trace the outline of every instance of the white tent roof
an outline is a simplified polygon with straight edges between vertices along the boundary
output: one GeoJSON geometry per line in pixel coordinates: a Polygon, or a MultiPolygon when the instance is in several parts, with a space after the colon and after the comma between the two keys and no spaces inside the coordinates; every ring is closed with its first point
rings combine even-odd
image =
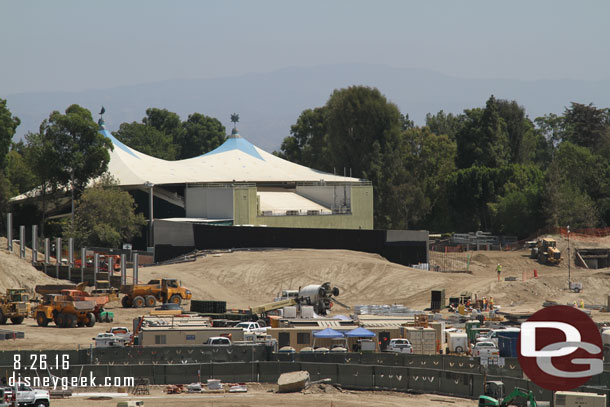
{"type": "Polygon", "coordinates": [[[200,183],[249,182],[317,182],[322,180],[328,182],[360,182],[357,178],[338,176],[311,169],[280,158],[264,151],[239,136],[236,131],[227,141],[214,150],[198,157],[175,161],[169,161],[152,157],[137,151],[120,142],[103,127],[100,132],[110,139],[114,145],[114,150],[110,152],[110,159],[108,170],[123,186],[142,185],[148,181],[154,184],[200,183]]]}

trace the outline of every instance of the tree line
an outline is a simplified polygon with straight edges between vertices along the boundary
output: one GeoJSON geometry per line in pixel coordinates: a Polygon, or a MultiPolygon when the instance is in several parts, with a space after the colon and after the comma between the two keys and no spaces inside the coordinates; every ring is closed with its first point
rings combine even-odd
{"type": "Polygon", "coordinates": [[[531,120],[523,107],[513,100],[496,99],[492,94],[484,106],[465,110],[460,114],[440,112],[426,115],[425,125],[417,126],[377,89],[361,86],[354,86],[333,92],[324,106],[303,111],[282,143],[278,156],[298,163],[331,172],[335,169],[350,168],[355,176],[372,181],[374,188],[375,228],[425,229],[435,232],[468,231],[483,230],[495,233],[525,237],[542,228],[570,225],[574,228],[587,227],[603,227],[610,224],[610,154],[610,110],[589,104],[571,103],[561,115],[549,114],[531,120]]]}
{"type": "MultiPolygon", "coordinates": [[[[525,237],[542,228],[569,225],[573,228],[606,226],[610,224],[610,110],[588,104],[570,103],[561,115],[549,114],[531,120],[519,102],[489,97],[484,106],[467,109],[459,114],[441,112],[426,115],[425,125],[417,126],[377,89],[363,86],[354,86],[333,91],[325,105],[303,110],[275,155],[320,170],[340,173],[347,167],[355,177],[370,180],[374,187],[375,228],[420,229],[441,232],[482,230],[525,237]]],[[[121,194],[112,180],[102,176],[107,169],[112,142],[100,134],[90,111],[77,105],[69,106],[63,114],[55,110],[41,124],[38,132],[28,133],[22,141],[11,141],[21,121],[9,111],[5,100],[0,99],[0,212],[7,213],[9,198],[39,187],[42,205],[21,207],[20,215],[23,223],[48,225],[52,232],[77,238],[88,244],[115,245],[136,235],[144,219],[133,214],[135,209],[133,198],[121,194]],[[45,222],[46,214],[66,193],[75,204],[74,216],[59,222],[45,222]],[[104,198],[121,206],[121,222],[113,222],[112,212],[98,206],[104,198]],[[86,213],[99,213],[94,219],[86,219],[86,213]],[[99,180],[94,188],[87,188],[95,178],[99,180]],[[109,198],[103,191],[116,194],[109,198]],[[127,223],[134,227],[120,228],[127,223]]],[[[128,146],[149,155],[169,160],[190,158],[213,150],[226,140],[226,131],[218,119],[195,112],[182,121],[178,114],[159,108],[148,108],[141,122],[122,123],[113,135],[128,146]]]]}

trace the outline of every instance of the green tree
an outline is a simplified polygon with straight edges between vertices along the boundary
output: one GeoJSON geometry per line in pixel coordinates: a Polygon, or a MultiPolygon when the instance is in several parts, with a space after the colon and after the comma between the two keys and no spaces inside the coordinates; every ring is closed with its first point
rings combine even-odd
{"type": "Polygon", "coordinates": [[[59,160],[55,159],[55,153],[50,139],[39,133],[30,133],[25,136],[27,147],[25,157],[27,163],[34,176],[37,187],[41,197],[42,205],[42,214],[40,226],[41,236],[45,236],[45,230],[46,216],[48,208],[49,198],[53,198],[60,182],[58,178],[62,170],[59,160]]]}
{"type": "Polygon", "coordinates": [[[168,160],[172,160],[176,159],[178,147],[174,143],[172,137],[152,126],[135,122],[130,123],[122,123],[117,131],[112,134],[119,140],[130,147],[142,153],[158,158],[168,160]]]}
{"type": "Polygon", "coordinates": [[[297,120],[296,124],[292,125],[290,130],[291,136],[284,139],[281,146],[281,151],[278,155],[283,158],[296,163],[321,170],[328,171],[332,171],[332,167],[330,162],[326,129],[326,121],[327,111],[326,107],[319,107],[317,108],[304,110],[297,120]]]}
{"type": "Polygon", "coordinates": [[[0,98],[0,171],[6,166],[6,156],[12,143],[12,139],[16,130],[20,123],[20,119],[12,115],[10,111],[7,107],[7,101],[0,98]]]}
{"type": "Polygon", "coordinates": [[[597,149],[601,147],[607,147],[610,142],[610,109],[599,109],[591,104],[587,105],[572,102],[570,108],[565,108],[563,122],[564,132],[563,136],[564,140],[572,142],[574,144],[593,149],[597,149]]]}
{"type": "Polygon", "coordinates": [[[141,228],[147,223],[142,213],[136,215],[135,211],[136,207],[134,200],[129,193],[120,189],[110,177],[105,177],[92,187],[86,189],[78,201],[76,206],[74,223],[65,223],[63,235],[67,238],[74,237],[76,246],[99,246],[115,248],[141,234],[141,228]]]}
{"type": "Polygon", "coordinates": [[[209,117],[199,113],[192,113],[182,125],[183,131],[179,140],[180,148],[180,159],[195,157],[213,150],[225,142],[226,138],[226,130],[219,120],[215,118],[209,117]]]}
{"type": "Polygon", "coordinates": [[[181,153],[180,148],[181,140],[183,140],[185,131],[181,120],[178,114],[171,112],[166,109],[152,108],[146,109],[146,117],[142,119],[143,124],[153,127],[170,138],[175,147],[176,152],[175,157],[179,157],[181,153]]]}
{"type": "MultiPolygon", "coordinates": [[[[482,230],[498,232],[502,229],[502,225],[497,223],[499,214],[501,220],[503,215],[498,213],[497,203],[515,191],[532,191],[527,193],[534,194],[533,201],[537,192],[541,190],[542,172],[537,166],[513,164],[497,168],[481,167],[476,166],[456,171],[449,176],[447,182],[447,195],[453,221],[457,230],[482,230]]],[[[503,204],[509,209],[509,200],[503,204]]],[[[515,201],[516,197],[512,196],[508,199],[515,201]]],[[[515,207],[512,202],[510,207],[515,207]]]]}
{"type": "Polygon", "coordinates": [[[334,91],[326,105],[327,110],[326,127],[330,162],[333,167],[351,169],[355,176],[370,180],[377,187],[374,195],[375,219],[375,226],[379,228],[391,227],[400,220],[391,215],[393,205],[392,188],[400,183],[401,175],[403,171],[401,157],[401,132],[404,123],[403,118],[397,106],[387,100],[378,89],[361,86],[353,86],[348,88],[334,91]]]}
{"type": "Polygon", "coordinates": [[[563,117],[559,116],[555,114],[551,113],[535,119],[534,121],[537,127],[542,134],[549,142],[553,147],[557,146],[564,138],[564,134],[563,117]]]}
{"type": "Polygon", "coordinates": [[[455,171],[456,143],[446,134],[434,134],[429,127],[420,128],[416,127],[403,132],[403,163],[405,168],[406,176],[399,186],[402,191],[397,198],[396,202],[404,207],[403,217],[396,216],[396,218],[405,220],[404,225],[396,225],[402,227],[424,227],[439,230],[448,226],[446,200],[446,178],[455,171]]]}
{"type": "Polygon", "coordinates": [[[82,192],[89,181],[101,175],[106,171],[110,157],[108,150],[114,148],[110,140],[98,132],[98,125],[92,118],[90,111],[78,105],[74,104],[66,109],[65,114],[54,111],[41,125],[40,131],[49,142],[50,146],[49,155],[45,159],[54,160],[56,164],[52,168],[56,173],[52,175],[51,179],[56,180],[59,184],[69,187],[72,193],[72,203],[74,207],[74,199],[82,192]]]}
{"type": "Polygon", "coordinates": [[[465,111],[464,124],[456,134],[457,146],[457,154],[456,163],[459,168],[467,168],[473,166],[500,167],[510,162],[511,153],[508,133],[506,129],[506,124],[500,115],[497,101],[493,95],[486,102],[486,109],[473,109],[465,111]]]}
{"type": "Polygon", "coordinates": [[[31,169],[29,164],[23,156],[16,149],[12,149],[7,155],[6,175],[12,187],[10,192],[11,196],[15,196],[30,190],[37,185],[35,176],[31,169]]]}
{"type": "Polygon", "coordinates": [[[526,116],[524,108],[515,101],[503,100],[501,99],[497,101],[498,113],[506,125],[506,130],[508,137],[508,146],[510,150],[510,161],[513,163],[523,163],[525,160],[523,146],[523,142],[528,132],[533,132],[534,128],[533,124],[526,116]]]}
{"type": "Polygon", "coordinates": [[[426,116],[426,126],[429,127],[432,132],[438,135],[447,135],[451,140],[455,140],[456,135],[463,123],[464,119],[464,115],[454,115],[451,113],[447,114],[441,109],[437,114],[433,115],[429,113],[426,116]]]}

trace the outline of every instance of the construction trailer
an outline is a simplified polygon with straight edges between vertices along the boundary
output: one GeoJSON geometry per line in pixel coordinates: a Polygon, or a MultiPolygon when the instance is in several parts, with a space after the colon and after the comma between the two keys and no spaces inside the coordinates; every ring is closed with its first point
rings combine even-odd
{"type": "MultiPolygon", "coordinates": [[[[297,352],[304,348],[312,347],[314,343],[314,338],[313,333],[320,331],[328,326],[301,326],[297,327],[267,328],[267,334],[277,340],[279,349],[287,345],[294,348],[297,352]]],[[[374,338],[370,338],[380,344],[388,343],[391,338],[401,338],[401,330],[400,326],[395,326],[391,327],[365,328],[377,334],[374,338]]],[[[329,348],[337,342],[329,338],[316,338],[315,346],[329,348]]],[[[358,327],[357,325],[344,326],[332,326],[332,329],[345,333],[358,327]]],[[[347,338],[348,350],[352,350],[361,338],[347,338]]]]}
{"type": "Polygon", "coordinates": [[[200,345],[206,342],[209,337],[225,336],[229,338],[232,342],[244,340],[244,331],[242,328],[226,327],[219,328],[213,327],[192,327],[184,326],[166,327],[160,326],[152,327],[141,327],[138,334],[138,345],[146,346],[155,345],[166,345],[170,346],[181,345],[200,345]]]}

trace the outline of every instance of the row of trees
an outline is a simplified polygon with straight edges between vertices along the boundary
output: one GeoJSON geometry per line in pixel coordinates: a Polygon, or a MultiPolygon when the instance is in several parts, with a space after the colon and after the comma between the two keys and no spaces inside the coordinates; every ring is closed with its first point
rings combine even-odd
{"type": "Polygon", "coordinates": [[[179,115],[165,109],[149,108],[141,123],[134,122],[121,124],[119,130],[112,135],[127,145],[143,153],[162,159],[171,160],[192,158],[208,152],[221,145],[226,139],[225,128],[218,119],[206,116],[200,113],[194,113],[188,116],[187,120],[181,121],[179,115]]]}
{"type": "MultiPolygon", "coordinates": [[[[550,114],[531,120],[517,102],[490,97],[483,107],[468,109],[460,114],[427,114],[425,125],[417,126],[377,89],[359,86],[334,91],[325,105],[303,111],[276,153],[285,159],[328,172],[348,167],[355,176],[370,180],[374,184],[375,228],[420,228],[438,232],[484,230],[505,234],[528,235],[543,227],[569,224],[574,228],[610,225],[610,110],[573,102],[561,115],[550,114]]],[[[48,204],[53,203],[58,190],[71,195],[76,205],[73,218],[60,224],[63,235],[75,237],[85,244],[115,244],[137,234],[143,218],[133,215],[135,204],[130,196],[122,194],[111,180],[99,183],[96,191],[85,192],[92,179],[97,179],[106,171],[112,143],[101,135],[89,111],[74,104],[63,113],[55,111],[41,124],[39,132],[26,134],[24,141],[14,143],[12,139],[20,122],[8,109],[5,100],[0,99],[0,212],[8,210],[8,198],[41,186],[42,212],[33,206],[25,213],[31,216],[27,223],[44,222],[48,204]],[[100,201],[122,204],[121,223],[112,223],[112,213],[100,201]],[[85,211],[100,214],[91,220],[85,216],[85,211]],[[105,191],[112,191],[112,196],[104,196],[105,191]]],[[[195,112],[183,122],[177,114],[164,109],[149,108],[141,122],[123,123],[113,135],[129,146],[152,156],[167,159],[185,159],[211,151],[226,140],[225,129],[218,120],[195,112]]]]}
{"type": "Polygon", "coordinates": [[[291,135],[283,140],[279,156],[298,163],[331,172],[336,168],[349,167],[355,175],[372,181],[375,189],[375,228],[421,228],[439,232],[485,230],[497,233],[526,236],[542,228],[569,224],[573,227],[598,227],[610,224],[610,186],[608,182],[610,167],[610,110],[573,102],[561,116],[551,114],[531,120],[517,101],[499,100],[492,95],[483,107],[464,110],[463,114],[427,114],[425,126],[416,126],[375,88],[355,86],[334,91],[324,106],[303,111],[291,129],[291,135]]]}

